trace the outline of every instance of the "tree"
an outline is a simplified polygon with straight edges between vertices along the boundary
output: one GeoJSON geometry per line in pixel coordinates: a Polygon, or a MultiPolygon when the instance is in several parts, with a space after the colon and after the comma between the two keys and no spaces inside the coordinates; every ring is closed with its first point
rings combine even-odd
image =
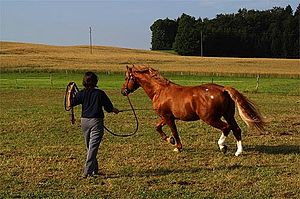
{"type": "Polygon", "coordinates": [[[300,58],[299,30],[300,8],[300,3],[294,13],[290,5],[286,6],[285,8],[275,7],[271,9],[262,11],[256,10],[239,9],[236,14],[218,14],[215,18],[211,19],[206,18],[197,20],[193,17],[183,13],[177,20],[170,20],[168,19],[156,21],[151,27],[152,33],[152,49],[168,49],[173,48],[179,55],[200,55],[201,51],[201,42],[203,42],[204,56],[224,56],[247,57],[272,57],[295,58],[300,58]]]}
{"type": "Polygon", "coordinates": [[[282,56],[287,58],[292,57],[295,49],[294,36],[295,33],[293,29],[293,13],[292,9],[290,5],[288,5],[285,9],[283,14],[284,16],[283,20],[282,21],[283,25],[282,42],[283,42],[282,47],[282,56]]]}
{"type": "Polygon", "coordinates": [[[176,35],[174,44],[173,46],[175,51],[180,55],[199,55],[200,53],[200,35],[196,30],[196,22],[195,18],[185,14],[182,14],[180,18],[178,20],[178,30],[176,35]]]}
{"type": "Polygon", "coordinates": [[[177,23],[173,20],[167,18],[164,20],[160,19],[154,22],[151,26],[150,28],[152,32],[152,43],[151,41],[152,46],[152,50],[168,50],[172,49],[172,46],[174,42],[177,31],[177,23]]]}
{"type": "Polygon", "coordinates": [[[292,38],[294,45],[294,49],[292,55],[292,57],[296,58],[300,58],[300,42],[299,37],[300,37],[299,33],[300,17],[300,4],[299,4],[294,14],[291,26],[292,26],[293,34],[293,40],[292,38]]]}

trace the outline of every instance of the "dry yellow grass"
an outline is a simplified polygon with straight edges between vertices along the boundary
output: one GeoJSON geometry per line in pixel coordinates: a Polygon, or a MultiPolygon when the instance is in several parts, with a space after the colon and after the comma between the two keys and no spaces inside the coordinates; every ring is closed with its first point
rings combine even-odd
{"type": "Polygon", "coordinates": [[[299,59],[283,59],[249,58],[224,58],[202,57],[180,56],[164,52],[119,48],[100,46],[93,46],[93,54],[90,54],[89,46],[55,46],[8,42],[0,42],[1,47],[0,51],[1,65],[1,70],[14,70],[18,69],[43,70],[86,70],[109,71],[113,72],[124,71],[124,66],[133,64],[150,66],[161,71],[198,73],[237,74],[260,74],[283,75],[300,77],[300,64],[299,59]]]}

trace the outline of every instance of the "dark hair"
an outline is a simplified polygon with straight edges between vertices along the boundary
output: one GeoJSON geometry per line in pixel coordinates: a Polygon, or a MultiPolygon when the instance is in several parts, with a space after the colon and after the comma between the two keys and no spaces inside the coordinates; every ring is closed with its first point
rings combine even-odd
{"type": "Polygon", "coordinates": [[[86,72],[83,78],[83,83],[82,81],[83,86],[87,89],[91,89],[97,86],[98,80],[98,78],[96,74],[92,72],[88,71],[90,72],[86,72]]]}

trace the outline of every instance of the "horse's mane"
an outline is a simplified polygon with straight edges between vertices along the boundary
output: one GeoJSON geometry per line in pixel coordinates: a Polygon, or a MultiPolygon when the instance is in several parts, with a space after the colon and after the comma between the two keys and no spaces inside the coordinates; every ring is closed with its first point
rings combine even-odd
{"type": "Polygon", "coordinates": [[[159,70],[156,70],[150,67],[144,66],[134,66],[134,71],[141,73],[149,73],[149,74],[153,79],[157,80],[159,84],[168,85],[173,82],[169,80],[161,75],[160,74],[158,71],[159,70]]]}

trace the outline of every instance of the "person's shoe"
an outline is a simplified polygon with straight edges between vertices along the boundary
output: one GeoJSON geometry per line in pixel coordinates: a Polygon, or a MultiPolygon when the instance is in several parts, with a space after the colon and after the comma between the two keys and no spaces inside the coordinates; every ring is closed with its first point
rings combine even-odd
{"type": "Polygon", "coordinates": [[[95,176],[100,176],[100,173],[96,172],[95,173],[94,171],[93,176],[97,177],[95,176]]]}
{"type": "Polygon", "coordinates": [[[99,171],[95,172],[94,170],[93,175],[96,176],[105,176],[105,173],[101,172],[97,172],[99,171]]]}
{"type": "Polygon", "coordinates": [[[92,174],[85,174],[82,176],[84,179],[88,178],[97,177],[92,174]]]}

